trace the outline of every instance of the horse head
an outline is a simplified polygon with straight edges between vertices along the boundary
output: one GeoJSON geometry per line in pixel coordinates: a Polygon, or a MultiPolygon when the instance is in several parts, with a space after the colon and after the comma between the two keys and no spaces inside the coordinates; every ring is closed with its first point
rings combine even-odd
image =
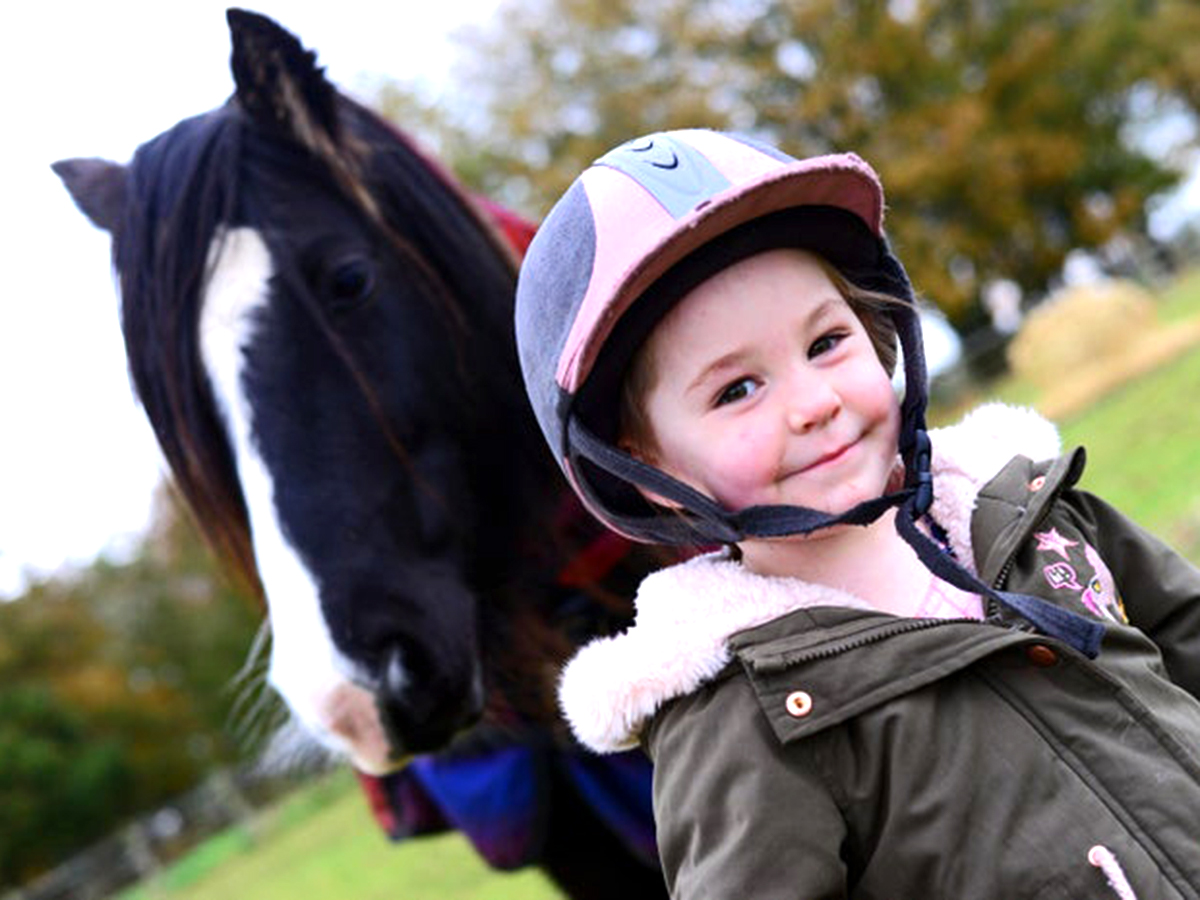
{"type": "Polygon", "coordinates": [[[387,771],[411,754],[438,749],[482,715],[487,691],[487,659],[512,638],[504,608],[521,585],[516,570],[560,492],[521,390],[510,325],[516,258],[476,205],[405,137],[333,87],[300,42],[266,17],[231,9],[235,94],[224,107],[182,122],[138,148],[128,166],[100,160],[65,160],[54,166],[89,219],[111,232],[122,301],[122,325],[132,380],[180,489],[214,546],[262,585],[272,634],[269,679],[306,730],[368,772],[387,771]]]}

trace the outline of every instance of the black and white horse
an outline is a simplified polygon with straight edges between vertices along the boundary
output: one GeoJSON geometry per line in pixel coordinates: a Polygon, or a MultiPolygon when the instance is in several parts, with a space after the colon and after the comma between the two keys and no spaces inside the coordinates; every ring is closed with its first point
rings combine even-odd
{"type": "MultiPolygon", "coordinates": [[[[527,408],[515,355],[511,319],[517,254],[497,223],[519,232],[522,224],[471,198],[403,135],[335,89],[296,39],[264,16],[230,10],[236,93],[225,106],[182,122],[140,147],[129,165],[79,159],[54,164],[83,212],[111,233],[122,301],[122,325],[133,382],[180,489],[215,548],[264,591],[272,636],[268,679],[309,734],[365,772],[385,777],[414,756],[468,743],[481,719],[492,740],[570,748],[553,713],[553,687],[558,664],[571,645],[628,617],[631,588],[650,563],[643,553],[601,534],[573,506],[527,408]]],[[[662,896],[659,872],[608,830],[568,780],[555,776],[544,846],[536,857],[572,896],[662,896]]]]}

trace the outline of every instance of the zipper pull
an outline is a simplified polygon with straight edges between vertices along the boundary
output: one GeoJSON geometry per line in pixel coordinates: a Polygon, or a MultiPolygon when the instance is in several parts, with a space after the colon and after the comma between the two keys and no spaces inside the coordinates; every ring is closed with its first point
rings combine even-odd
{"type": "Polygon", "coordinates": [[[1102,871],[1109,885],[1121,900],[1138,900],[1123,870],[1115,856],[1110,850],[1102,845],[1095,845],[1088,852],[1087,858],[1089,863],[1102,871]]]}

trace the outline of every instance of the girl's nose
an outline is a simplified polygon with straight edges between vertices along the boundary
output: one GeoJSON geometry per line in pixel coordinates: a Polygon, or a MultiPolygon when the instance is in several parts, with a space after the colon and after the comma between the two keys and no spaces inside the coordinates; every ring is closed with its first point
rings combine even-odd
{"type": "Polygon", "coordinates": [[[837,416],[842,406],[839,393],[823,379],[815,379],[811,378],[795,379],[790,389],[786,411],[787,424],[792,433],[803,434],[824,425],[837,416]]]}

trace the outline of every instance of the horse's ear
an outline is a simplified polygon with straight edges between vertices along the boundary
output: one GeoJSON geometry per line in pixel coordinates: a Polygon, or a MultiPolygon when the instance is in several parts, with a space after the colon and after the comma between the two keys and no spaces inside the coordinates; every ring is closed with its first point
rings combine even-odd
{"type": "Polygon", "coordinates": [[[335,89],[325,78],[323,68],[316,66],[316,54],[305,49],[294,36],[266,16],[239,9],[228,9],[226,15],[232,38],[231,67],[236,86],[235,100],[253,120],[264,127],[285,129],[299,143],[319,153],[326,143],[337,144],[338,126],[335,89]]]}
{"type": "Polygon", "coordinates": [[[59,176],[78,207],[97,227],[115,233],[126,202],[128,179],[126,167],[120,164],[99,158],[77,158],[57,161],[51,164],[51,168],[59,176]]]}

